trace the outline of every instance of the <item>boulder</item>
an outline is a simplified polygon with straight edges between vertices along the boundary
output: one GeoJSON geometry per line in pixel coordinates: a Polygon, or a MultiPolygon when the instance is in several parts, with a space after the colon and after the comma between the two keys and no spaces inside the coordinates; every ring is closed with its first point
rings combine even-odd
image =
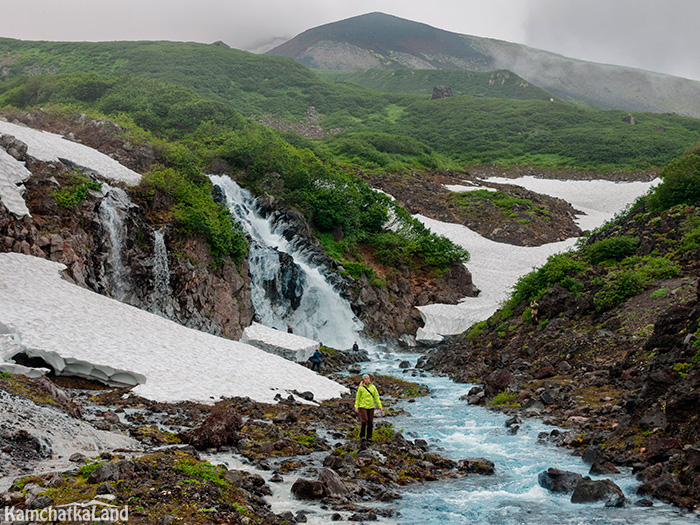
{"type": "Polygon", "coordinates": [[[323,485],[325,495],[331,497],[346,497],[349,495],[349,491],[345,484],[340,477],[338,473],[331,469],[327,468],[323,470],[319,476],[319,480],[323,485]]]}
{"type": "Polygon", "coordinates": [[[293,484],[291,488],[291,492],[296,498],[301,499],[309,500],[322,499],[325,495],[324,484],[319,480],[312,480],[304,478],[298,478],[293,484]]]}
{"type": "Polygon", "coordinates": [[[134,466],[134,463],[130,460],[122,460],[115,463],[105,463],[98,465],[88,477],[87,479],[87,483],[92,484],[101,484],[108,481],[129,480],[136,477],[134,466]]]}
{"type": "Polygon", "coordinates": [[[589,503],[593,502],[604,501],[606,506],[619,507],[625,505],[626,499],[621,489],[615,483],[610,480],[593,480],[589,477],[584,477],[577,484],[572,494],[571,499],[571,503],[589,503]]]}
{"type": "Polygon", "coordinates": [[[512,373],[505,369],[498,369],[489,374],[484,380],[484,390],[487,397],[491,398],[495,396],[500,392],[504,391],[511,385],[516,384],[516,381],[512,373]]]}
{"type": "Polygon", "coordinates": [[[538,475],[538,483],[551,492],[560,493],[572,493],[580,480],[583,479],[582,475],[574,472],[560,470],[555,468],[550,468],[546,471],[542,472],[538,475]]]}
{"type": "Polygon", "coordinates": [[[490,460],[483,458],[466,458],[459,461],[457,467],[459,471],[466,473],[471,473],[485,475],[493,475],[495,471],[495,464],[490,460]]]}
{"type": "Polygon", "coordinates": [[[233,403],[226,403],[218,407],[202,424],[188,432],[181,435],[184,441],[190,444],[199,450],[230,445],[235,445],[240,439],[239,432],[242,427],[242,420],[233,403]]]}

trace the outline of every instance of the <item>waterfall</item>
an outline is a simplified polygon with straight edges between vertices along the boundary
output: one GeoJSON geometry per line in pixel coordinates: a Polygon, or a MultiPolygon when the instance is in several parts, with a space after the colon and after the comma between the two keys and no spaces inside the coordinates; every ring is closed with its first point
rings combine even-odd
{"type": "Polygon", "coordinates": [[[154,249],[154,254],[152,267],[153,271],[153,290],[148,299],[148,311],[155,313],[167,318],[173,318],[174,314],[174,310],[171,301],[170,273],[164,236],[160,231],[153,229],[154,249]]]}
{"type": "Polygon", "coordinates": [[[124,302],[131,293],[132,289],[129,278],[130,274],[130,269],[124,262],[122,254],[124,243],[124,218],[129,208],[133,205],[125,191],[119,188],[112,188],[103,182],[103,191],[105,195],[99,207],[98,215],[107,235],[109,247],[107,257],[103,264],[103,274],[108,295],[120,301],[124,302]]]}
{"type": "Polygon", "coordinates": [[[211,181],[223,191],[228,208],[249,236],[251,245],[248,258],[252,289],[251,298],[260,323],[284,331],[289,324],[295,333],[323,343],[334,348],[345,349],[350,348],[355,340],[360,340],[359,332],[364,326],[354,314],[348,301],[343,298],[323,276],[319,267],[310,263],[299,249],[292,246],[280,233],[281,225],[274,226],[258,212],[257,201],[249,191],[243,189],[228,177],[211,176],[211,181]]]}

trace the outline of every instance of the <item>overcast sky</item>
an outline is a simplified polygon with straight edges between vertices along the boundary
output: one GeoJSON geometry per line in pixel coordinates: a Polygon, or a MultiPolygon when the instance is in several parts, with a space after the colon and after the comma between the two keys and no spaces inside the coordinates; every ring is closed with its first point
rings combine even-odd
{"type": "Polygon", "coordinates": [[[459,33],[505,40],[591,61],[634,67],[700,80],[700,32],[697,27],[700,16],[700,0],[432,0],[234,0],[0,0],[0,36],[30,40],[171,40],[209,43],[220,40],[235,48],[257,52],[264,51],[312,27],[373,11],[378,11],[459,33]]]}

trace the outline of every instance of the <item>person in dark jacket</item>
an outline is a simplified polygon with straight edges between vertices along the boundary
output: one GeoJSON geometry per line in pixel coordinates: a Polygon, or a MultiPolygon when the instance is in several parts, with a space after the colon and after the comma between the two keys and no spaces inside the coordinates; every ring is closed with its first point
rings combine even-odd
{"type": "Polygon", "coordinates": [[[361,428],[360,429],[360,441],[372,441],[374,412],[375,406],[383,413],[383,408],[376,385],[372,384],[369,374],[364,374],[362,381],[359,386],[356,394],[355,407],[355,412],[360,415],[361,428]]]}
{"type": "Polygon", "coordinates": [[[353,353],[357,353],[359,351],[359,347],[357,343],[357,341],[355,341],[352,347],[352,349],[353,353]]]}
{"type": "Polygon", "coordinates": [[[317,349],[311,358],[311,364],[312,362],[311,371],[317,371],[320,375],[321,371],[321,365],[323,361],[323,355],[320,351],[320,349],[317,349]]]}
{"type": "Polygon", "coordinates": [[[293,330],[291,326],[289,325],[287,325],[287,332],[291,334],[293,333],[293,330]]]}

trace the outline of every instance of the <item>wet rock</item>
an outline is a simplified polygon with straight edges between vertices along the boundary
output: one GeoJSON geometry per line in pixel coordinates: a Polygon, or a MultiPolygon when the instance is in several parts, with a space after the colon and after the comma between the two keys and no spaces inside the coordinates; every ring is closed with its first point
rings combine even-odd
{"type": "Polygon", "coordinates": [[[298,478],[291,487],[291,492],[297,499],[313,500],[322,499],[325,495],[324,486],[322,482],[318,480],[314,480],[303,478],[298,478]]]}
{"type": "Polygon", "coordinates": [[[86,461],[87,459],[88,458],[84,455],[76,452],[69,457],[69,461],[71,462],[78,463],[82,463],[86,461]]]}
{"type": "Polygon", "coordinates": [[[573,492],[579,482],[583,479],[583,475],[573,472],[560,470],[555,468],[550,468],[546,471],[542,472],[538,475],[538,483],[551,492],[567,494],[573,492]]]}
{"type": "Polygon", "coordinates": [[[514,425],[518,425],[522,422],[520,418],[516,415],[507,419],[505,422],[505,426],[509,428],[510,427],[514,425]]]}
{"type": "Polygon", "coordinates": [[[410,368],[410,362],[405,360],[403,361],[401,361],[399,365],[399,369],[406,369],[410,368]]]}
{"type": "Polygon", "coordinates": [[[377,514],[371,511],[365,512],[358,512],[351,515],[347,520],[355,522],[374,521],[378,520],[377,514]]]}
{"type": "Polygon", "coordinates": [[[460,472],[471,473],[483,475],[493,475],[495,471],[495,464],[491,461],[485,458],[466,458],[459,461],[457,467],[460,472]]]}
{"type": "Polygon", "coordinates": [[[325,495],[331,497],[346,497],[349,495],[349,491],[345,484],[340,477],[334,470],[326,468],[321,473],[319,476],[319,481],[323,484],[325,495]]]}
{"type": "Polygon", "coordinates": [[[620,472],[613,463],[607,462],[593,463],[589,471],[589,474],[598,475],[615,474],[620,472]]]}
{"type": "Polygon", "coordinates": [[[619,507],[625,505],[626,499],[622,491],[615,483],[609,480],[592,480],[588,477],[584,477],[578,482],[572,494],[571,499],[571,503],[589,503],[593,502],[604,501],[606,506],[619,507]]]}
{"type": "Polygon", "coordinates": [[[288,412],[280,412],[273,418],[273,422],[277,424],[290,423],[295,423],[298,421],[298,417],[294,413],[288,412]]]}

